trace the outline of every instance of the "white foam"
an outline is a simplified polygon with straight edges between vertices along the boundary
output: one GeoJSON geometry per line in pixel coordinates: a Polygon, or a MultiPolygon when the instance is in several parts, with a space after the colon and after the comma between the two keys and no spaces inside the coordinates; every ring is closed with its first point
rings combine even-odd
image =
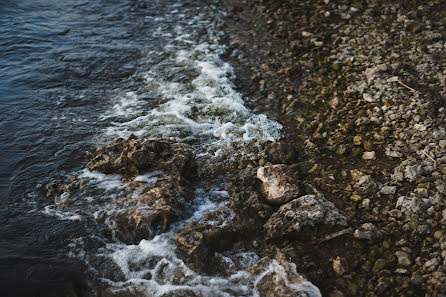
{"type": "Polygon", "coordinates": [[[125,183],[121,181],[124,176],[115,174],[111,175],[104,174],[97,171],[91,171],[87,169],[84,169],[79,176],[79,178],[85,179],[92,184],[106,191],[110,191],[123,189],[125,187],[125,183]]]}
{"type": "Polygon", "coordinates": [[[165,173],[162,171],[155,171],[153,172],[149,172],[142,175],[139,175],[135,177],[134,181],[149,183],[155,183],[159,180],[165,179],[163,177],[159,177],[159,175],[161,175],[165,173]]]}
{"type": "MultiPolygon", "coordinates": [[[[132,91],[118,97],[113,107],[101,119],[115,118],[111,125],[104,130],[110,138],[117,137],[126,137],[133,133],[139,137],[148,138],[158,138],[173,137],[181,141],[189,141],[194,143],[199,150],[200,156],[225,156],[230,157],[239,154],[242,146],[251,141],[278,139],[281,135],[281,125],[263,115],[257,115],[246,108],[241,94],[236,91],[232,81],[235,77],[232,67],[227,63],[222,61],[218,56],[224,51],[224,47],[219,45],[217,41],[197,43],[192,41],[191,34],[185,31],[184,27],[175,27],[176,33],[175,41],[180,41],[188,44],[182,45],[175,44],[164,48],[173,55],[166,59],[169,61],[146,72],[146,80],[151,89],[160,96],[157,101],[161,102],[158,107],[144,110],[145,102],[143,98],[132,91]],[[188,81],[172,81],[160,75],[159,71],[163,71],[164,67],[171,69],[180,69],[181,73],[193,73],[188,81]],[[220,150],[218,154],[209,153],[220,150]]],[[[195,24],[200,21],[198,17],[192,20],[195,24]]]]}
{"type": "MultiPolygon", "coordinates": [[[[263,115],[258,115],[246,108],[241,94],[236,91],[233,82],[235,78],[233,68],[218,57],[226,49],[217,43],[220,33],[214,29],[215,25],[199,16],[189,19],[178,2],[172,6],[182,9],[173,9],[164,17],[145,17],[158,23],[153,27],[152,35],[160,40],[167,39],[162,53],[151,51],[147,54],[155,60],[162,56],[166,59],[147,70],[145,74],[146,88],[155,101],[148,104],[146,94],[142,94],[142,90],[130,90],[119,95],[100,119],[106,125],[104,138],[127,137],[131,134],[147,139],[172,137],[193,144],[197,149],[197,158],[212,161],[230,159],[244,153],[243,147],[251,141],[274,140],[281,136],[281,125],[263,115]],[[167,31],[165,21],[170,18],[180,20],[183,24],[167,31]],[[197,28],[208,28],[208,34],[203,38],[197,38],[197,28]],[[172,73],[180,78],[171,81],[172,73]]],[[[121,295],[162,296],[166,294],[186,296],[191,292],[199,296],[259,296],[258,285],[268,273],[273,273],[289,287],[307,293],[311,297],[320,297],[318,289],[308,282],[294,283],[288,279],[284,266],[273,260],[260,275],[251,275],[246,269],[262,259],[253,252],[232,252],[216,256],[228,267],[227,277],[203,275],[196,272],[187,265],[177,253],[176,233],[188,223],[203,220],[203,216],[218,208],[222,208],[223,215],[213,221],[203,222],[222,228],[236,216],[232,210],[226,211],[225,205],[231,199],[226,191],[216,188],[210,190],[197,188],[192,202],[186,206],[188,218],[171,225],[170,230],[151,239],[143,239],[138,244],[128,245],[98,234],[93,234],[88,238],[103,245],[99,250],[87,250],[89,245],[79,238],[74,240],[69,246],[69,255],[84,261],[93,273],[101,275],[111,291],[117,292],[121,295]],[[117,270],[107,274],[102,272],[109,270],[117,270]]],[[[77,176],[88,184],[84,197],[63,196],[60,200],[61,204],[77,198],[71,209],[62,211],[55,206],[45,208],[44,213],[63,219],[78,220],[83,218],[98,221],[100,226],[113,234],[117,227],[113,218],[117,213],[127,211],[119,208],[118,201],[124,196],[130,199],[121,175],[107,175],[84,169],[77,176]],[[82,217],[78,212],[82,208],[82,217]]],[[[136,182],[154,183],[163,178],[163,172],[155,170],[135,177],[136,182]]],[[[137,211],[151,211],[150,206],[141,204],[137,211]]],[[[137,199],[139,194],[136,190],[130,197],[137,199]]]]}

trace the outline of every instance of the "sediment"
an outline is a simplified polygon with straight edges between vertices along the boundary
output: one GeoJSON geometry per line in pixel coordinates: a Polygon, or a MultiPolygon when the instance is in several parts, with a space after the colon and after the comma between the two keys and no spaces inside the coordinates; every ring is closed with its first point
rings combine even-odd
{"type": "MultiPolygon", "coordinates": [[[[297,265],[297,271],[320,288],[323,296],[444,296],[446,292],[446,237],[445,233],[446,157],[445,107],[446,99],[446,5],[444,1],[419,2],[415,1],[278,1],[270,0],[238,1],[226,0],[219,3],[227,11],[222,28],[225,32],[228,49],[225,59],[235,67],[237,88],[248,98],[247,104],[258,112],[264,112],[284,125],[285,138],[280,143],[268,144],[265,157],[242,161],[239,168],[255,168],[286,163],[297,179],[303,194],[325,197],[346,219],[347,224],[334,230],[319,226],[292,234],[283,234],[278,238],[259,227],[248,243],[261,255],[275,254],[278,250],[297,265]]],[[[260,194],[260,183],[245,186],[240,180],[232,183],[232,195],[242,201],[253,192],[260,194]]],[[[256,219],[263,223],[280,215],[279,205],[258,211],[256,219]]]]}

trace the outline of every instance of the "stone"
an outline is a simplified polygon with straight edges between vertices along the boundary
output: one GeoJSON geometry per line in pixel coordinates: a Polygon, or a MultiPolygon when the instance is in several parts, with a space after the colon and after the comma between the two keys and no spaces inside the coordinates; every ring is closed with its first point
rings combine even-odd
{"type": "Polygon", "coordinates": [[[114,202],[106,212],[98,213],[97,221],[110,221],[114,226],[114,234],[122,241],[133,244],[137,243],[142,239],[150,238],[169,229],[171,223],[179,218],[185,207],[185,203],[193,197],[193,190],[190,182],[196,174],[195,151],[190,145],[163,139],[157,140],[145,140],[139,139],[132,135],[127,139],[119,138],[114,140],[110,143],[97,148],[95,157],[87,164],[87,168],[92,171],[97,171],[107,174],[125,174],[125,190],[121,196],[116,198],[114,202]],[[142,176],[146,173],[156,173],[151,182],[136,178],[138,175],[142,176]]]}
{"type": "Polygon", "coordinates": [[[395,151],[394,151],[387,149],[385,152],[386,156],[388,156],[394,158],[401,158],[403,156],[402,153],[395,151]]]}
{"type": "Polygon", "coordinates": [[[266,202],[273,205],[281,205],[295,198],[299,197],[300,191],[296,181],[293,177],[292,173],[288,166],[283,164],[274,165],[263,167],[259,167],[257,171],[257,178],[262,181],[262,190],[264,194],[266,202]]]}
{"type": "Polygon", "coordinates": [[[407,166],[404,170],[405,177],[408,181],[413,182],[419,177],[422,175],[422,168],[420,165],[416,164],[417,165],[407,166]]]}
{"type": "Polygon", "coordinates": [[[377,186],[373,179],[370,175],[366,175],[362,177],[361,177],[357,183],[355,185],[356,190],[361,194],[365,195],[375,193],[377,189],[377,186]]]}
{"type": "Polygon", "coordinates": [[[360,195],[356,194],[352,194],[350,198],[353,202],[358,202],[362,200],[362,197],[360,195]]]}
{"type": "Polygon", "coordinates": [[[376,159],[376,155],[374,151],[370,151],[372,152],[364,152],[362,156],[363,159],[366,160],[374,160],[376,159]]]}
{"type": "Polygon", "coordinates": [[[355,181],[359,181],[361,177],[363,177],[365,174],[362,172],[356,169],[352,169],[354,170],[350,170],[350,174],[353,180],[355,181]]]}
{"type": "Polygon", "coordinates": [[[398,198],[396,205],[396,209],[400,210],[406,217],[414,217],[419,214],[425,211],[430,205],[429,200],[425,200],[420,198],[412,197],[402,196],[398,198]]]}
{"type": "Polygon", "coordinates": [[[395,252],[395,254],[396,258],[397,256],[398,262],[399,264],[403,266],[409,266],[413,263],[412,262],[409,257],[408,253],[407,253],[403,251],[399,251],[395,252]]]}
{"type": "Polygon", "coordinates": [[[367,102],[376,102],[376,99],[371,96],[370,94],[366,93],[363,94],[363,99],[367,102]]]}
{"type": "Polygon", "coordinates": [[[382,187],[380,191],[382,193],[380,194],[388,195],[392,195],[396,193],[396,186],[385,186],[383,187],[382,187]]]}
{"type": "Polygon", "coordinates": [[[358,239],[370,241],[372,242],[382,237],[382,233],[374,224],[370,223],[363,223],[359,228],[354,231],[353,236],[358,239]]]}
{"type": "Polygon", "coordinates": [[[305,195],[291,201],[281,206],[269,219],[264,226],[267,232],[267,236],[270,238],[286,236],[291,236],[300,232],[305,228],[312,228],[320,225],[329,227],[346,226],[347,222],[347,218],[330,202],[321,196],[311,195],[305,195]]]}
{"type": "Polygon", "coordinates": [[[332,264],[334,272],[338,275],[341,275],[345,273],[345,269],[343,265],[342,266],[341,258],[339,256],[335,259],[334,259],[332,264]]]}
{"type": "Polygon", "coordinates": [[[255,289],[258,296],[288,296],[303,297],[305,296],[318,297],[322,296],[319,289],[296,272],[296,266],[294,263],[290,263],[286,256],[279,252],[274,259],[264,258],[254,265],[246,269],[249,273],[253,275],[255,279],[255,289]]]}
{"type": "Polygon", "coordinates": [[[95,157],[87,164],[87,168],[92,171],[98,171],[107,174],[124,174],[128,176],[135,176],[142,172],[161,170],[171,172],[175,172],[186,177],[191,177],[196,173],[195,154],[193,149],[190,145],[176,142],[169,140],[145,140],[139,139],[132,135],[128,139],[118,138],[114,140],[109,144],[101,146],[97,148],[95,157]]]}
{"type": "Polygon", "coordinates": [[[354,136],[353,141],[354,145],[360,146],[362,142],[362,140],[361,135],[356,135],[358,136],[354,136]]]}

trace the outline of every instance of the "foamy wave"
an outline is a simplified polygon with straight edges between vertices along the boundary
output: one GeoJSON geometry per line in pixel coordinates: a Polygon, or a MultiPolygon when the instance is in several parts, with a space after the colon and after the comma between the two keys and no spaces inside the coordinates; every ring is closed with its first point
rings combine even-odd
{"type": "Polygon", "coordinates": [[[126,137],[133,133],[139,137],[146,138],[160,138],[173,137],[181,141],[193,142],[203,154],[212,153],[219,149],[231,155],[245,144],[255,140],[275,140],[281,136],[281,125],[263,115],[254,114],[245,106],[241,94],[236,91],[232,81],[235,77],[231,66],[220,59],[219,55],[224,51],[224,47],[212,42],[195,43],[190,40],[190,34],[185,34],[182,28],[177,28],[177,37],[174,39],[188,45],[172,45],[166,49],[172,51],[172,56],[165,61],[155,66],[145,74],[146,83],[152,94],[156,94],[154,99],[160,103],[156,108],[145,108],[147,101],[144,93],[138,94],[132,91],[120,96],[112,108],[102,118],[107,119],[113,118],[111,125],[104,130],[110,138],[117,137],[126,137]]]}

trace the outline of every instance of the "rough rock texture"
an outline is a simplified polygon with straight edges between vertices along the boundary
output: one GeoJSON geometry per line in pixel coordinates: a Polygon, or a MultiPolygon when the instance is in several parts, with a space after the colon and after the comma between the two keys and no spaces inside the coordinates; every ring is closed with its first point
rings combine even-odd
{"type": "Polygon", "coordinates": [[[295,269],[294,264],[288,262],[286,257],[283,253],[278,253],[273,260],[266,258],[261,259],[257,264],[247,269],[250,273],[256,276],[255,287],[260,296],[284,296],[307,297],[321,297],[319,289],[310,283],[303,277],[296,272],[295,269]]]}
{"type": "Polygon", "coordinates": [[[337,210],[335,206],[324,198],[316,195],[305,195],[289,202],[281,206],[278,211],[274,213],[264,226],[267,232],[267,237],[272,238],[293,235],[300,232],[304,227],[329,226],[327,227],[345,226],[347,223],[347,218],[337,210]]]}
{"type": "MultiPolygon", "coordinates": [[[[371,223],[383,233],[380,240],[370,241],[345,235],[317,245],[301,245],[295,241],[275,240],[275,247],[287,252],[304,275],[319,287],[325,296],[446,296],[445,268],[446,248],[443,237],[446,229],[445,189],[446,173],[446,134],[445,130],[446,84],[446,1],[359,1],[225,0],[228,12],[224,29],[228,39],[228,60],[235,66],[238,79],[235,83],[256,102],[256,108],[278,119],[283,126],[288,142],[302,143],[298,151],[301,171],[298,176],[302,189],[312,183],[320,192],[349,218],[349,227],[358,231],[364,223],[371,223]],[[345,261],[345,272],[339,275],[333,271],[332,259],[338,256],[345,261]],[[408,266],[399,265],[396,251],[405,251],[413,263],[408,266]],[[360,187],[357,182],[366,174],[372,178],[377,187],[360,187]]],[[[266,159],[254,159],[244,166],[265,166],[267,162],[282,163],[266,159]]],[[[263,249],[268,250],[271,245],[265,244],[263,249]]]]}
{"type": "MultiPolygon", "coordinates": [[[[94,215],[96,219],[104,229],[104,232],[125,242],[133,244],[168,230],[171,223],[183,215],[186,203],[193,197],[193,190],[191,180],[196,174],[195,156],[194,151],[189,145],[166,140],[142,140],[132,136],[127,139],[117,138],[109,144],[101,146],[96,150],[96,156],[86,165],[89,170],[95,170],[111,176],[111,180],[119,185],[115,190],[114,196],[106,195],[110,199],[103,202],[102,206],[94,215]],[[119,174],[125,174],[120,180],[112,179],[119,174]],[[147,173],[149,177],[143,178],[147,173]]],[[[54,197],[57,208],[69,208],[77,203],[88,203],[83,199],[77,200],[71,195],[96,197],[104,190],[90,183],[90,179],[81,177],[71,177],[64,181],[53,181],[46,186],[46,195],[54,197]]],[[[94,201],[90,202],[99,204],[103,201],[94,201]]],[[[93,205],[85,205],[86,209],[93,205]]],[[[104,180],[109,177],[100,177],[104,180]]]]}
{"type": "Polygon", "coordinates": [[[106,174],[119,173],[129,176],[134,176],[141,172],[149,171],[162,170],[182,175],[186,177],[191,176],[195,173],[196,168],[194,158],[194,151],[189,145],[181,143],[176,143],[170,140],[141,140],[132,135],[128,139],[118,138],[114,140],[109,144],[101,146],[96,150],[96,156],[87,164],[87,168],[92,171],[96,170],[106,174]]]}
{"type": "Polygon", "coordinates": [[[141,182],[130,182],[126,184],[128,191],[127,195],[114,203],[111,210],[107,215],[107,220],[113,221],[115,226],[115,235],[125,242],[136,243],[143,239],[151,238],[155,235],[168,230],[171,223],[180,218],[185,208],[185,203],[191,196],[190,189],[187,188],[178,176],[172,176],[164,175],[161,180],[153,184],[141,182]]]}
{"type": "Polygon", "coordinates": [[[258,168],[257,172],[257,176],[262,182],[262,189],[265,195],[265,198],[268,203],[272,205],[282,205],[288,201],[298,197],[300,193],[299,188],[291,170],[286,165],[282,164],[277,164],[279,165],[274,165],[263,167],[258,168]]]}

